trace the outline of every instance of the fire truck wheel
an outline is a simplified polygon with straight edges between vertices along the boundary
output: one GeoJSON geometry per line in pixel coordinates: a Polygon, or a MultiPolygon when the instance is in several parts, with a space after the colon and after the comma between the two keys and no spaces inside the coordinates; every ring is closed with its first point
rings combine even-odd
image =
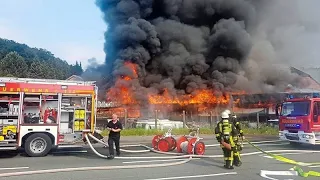
{"type": "Polygon", "coordinates": [[[52,142],[49,136],[45,134],[41,133],[37,133],[30,135],[26,140],[24,148],[27,155],[31,157],[40,157],[45,156],[48,154],[52,147],[52,142]]]}

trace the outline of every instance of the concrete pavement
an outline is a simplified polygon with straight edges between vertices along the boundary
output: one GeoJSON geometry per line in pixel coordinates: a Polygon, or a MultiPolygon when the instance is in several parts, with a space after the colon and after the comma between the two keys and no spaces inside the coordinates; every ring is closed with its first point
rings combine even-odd
{"type": "MultiPolygon", "coordinates": [[[[181,165],[153,168],[146,168],[126,169],[79,171],[44,174],[40,174],[21,176],[5,177],[0,179],[13,180],[23,179],[26,180],[36,180],[40,179],[53,180],[63,179],[70,180],[85,180],[116,179],[123,180],[127,179],[134,180],[148,180],[185,179],[224,179],[231,180],[235,179],[240,180],[254,180],[265,179],[259,175],[261,170],[278,171],[288,171],[293,165],[283,163],[275,160],[263,154],[251,154],[257,150],[249,145],[245,145],[242,158],[243,166],[237,167],[233,170],[227,170],[223,168],[223,158],[219,157],[213,158],[193,159],[187,163],[181,165]]],[[[42,158],[35,158],[25,157],[20,155],[12,158],[4,158],[0,159],[0,177],[2,173],[24,171],[32,171],[52,169],[62,169],[78,167],[124,166],[151,165],[165,164],[182,161],[181,159],[162,159],[158,160],[150,159],[119,160],[121,159],[108,160],[97,157],[89,148],[87,153],[78,153],[56,152],[42,158]]],[[[256,137],[253,141],[264,141],[256,145],[265,150],[277,150],[281,153],[286,157],[299,161],[306,162],[313,162],[320,161],[319,157],[320,147],[310,147],[306,146],[300,147],[291,147],[288,143],[280,142],[275,138],[256,137]],[[295,153],[289,150],[297,150],[295,153]],[[285,150],[288,152],[279,151],[280,150],[285,150]],[[309,152],[312,149],[313,153],[309,152]]],[[[147,153],[122,153],[122,157],[141,156],[167,156],[149,152],[147,153]]],[[[206,155],[221,155],[221,149],[217,146],[212,146],[207,148],[206,155]]],[[[278,179],[304,179],[297,176],[269,176],[278,179]]],[[[320,171],[320,165],[315,165],[312,167],[303,167],[304,170],[311,170],[320,171]]],[[[211,144],[216,144],[216,141],[205,137],[204,141],[206,145],[211,144]]],[[[107,149],[98,146],[97,150],[103,154],[107,154],[107,149]]],[[[129,149],[144,149],[135,147],[129,149]]],[[[318,177],[308,179],[320,179],[318,177]]],[[[131,139],[130,144],[134,144],[131,139]]],[[[122,140],[122,144],[125,144],[122,140]]]]}

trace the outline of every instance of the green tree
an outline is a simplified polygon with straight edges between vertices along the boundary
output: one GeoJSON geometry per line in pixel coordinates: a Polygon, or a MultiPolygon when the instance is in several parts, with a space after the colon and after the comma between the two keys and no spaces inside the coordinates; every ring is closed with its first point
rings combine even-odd
{"type": "Polygon", "coordinates": [[[9,52],[4,58],[0,60],[0,74],[1,76],[5,76],[12,75],[16,77],[26,77],[27,71],[28,71],[28,67],[23,57],[22,57],[16,52],[9,52]]]}
{"type": "Polygon", "coordinates": [[[40,61],[41,60],[35,59],[30,66],[29,71],[28,69],[27,77],[32,78],[49,78],[50,76],[49,71],[48,73],[48,68],[45,64],[40,62],[40,61]]]}
{"type": "Polygon", "coordinates": [[[27,45],[18,43],[11,40],[4,39],[0,38],[0,61],[5,58],[8,54],[12,52],[16,52],[20,57],[23,57],[25,63],[19,65],[26,65],[27,73],[22,73],[19,71],[15,72],[13,65],[10,65],[10,61],[3,64],[0,68],[0,76],[8,76],[9,74],[12,76],[20,77],[41,78],[64,79],[69,77],[74,74],[81,75],[83,71],[81,64],[77,62],[75,65],[69,65],[66,61],[56,57],[49,51],[44,49],[38,48],[31,48],[27,45]],[[39,62],[41,65],[40,67],[39,62]]]}
{"type": "Polygon", "coordinates": [[[79,64],[78,61],[76,61],[76,64],[71,66],[71,71],[72,75],[80,75],[84,72],[83,71],[82,67],[81,62],[79,64]]]}

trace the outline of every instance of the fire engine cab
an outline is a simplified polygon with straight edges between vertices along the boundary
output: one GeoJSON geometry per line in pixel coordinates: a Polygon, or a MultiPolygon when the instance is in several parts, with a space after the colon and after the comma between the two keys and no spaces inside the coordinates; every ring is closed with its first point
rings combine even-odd
{"type": "Polygon", "coordinates": [[[313,93],[308,96],[302,98],[300,97],[295,97],[291,95],[282,103],[280,105],[276,112],[279,118],[279,139],[288,141],[293,144],[302,143],[315,145],[320,143],[320,97],[318,93],[313,93]]]}
{"type": "Polygon", "coordinates": [[[0,151],[5,151],[16,150],[22,148],[27,155],[34,157],[43,156],[47,155],[52,148],[76,145],[76,141],[83,140],[83,130],[93,132],[96,121],[96,107],[97,103],[96,96],[98,89],[94,82],[61,80],[41,79],[11,78],[3,77],[0,80],[0,151]]]}

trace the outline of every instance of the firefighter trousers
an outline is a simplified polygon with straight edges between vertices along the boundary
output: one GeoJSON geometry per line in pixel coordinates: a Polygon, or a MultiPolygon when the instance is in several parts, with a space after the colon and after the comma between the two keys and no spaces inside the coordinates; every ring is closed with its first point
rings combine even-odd
{"type": "Polygon", "coordinates": [[[235,148],[235,144],[233,140],[233,139],[232,135],[230,138],[224,138],[223,141],[228,144],[230,144],[231,148],[232,149],[228,149],[226,148],[222,145],[221,145],[223,152],[225,163],[225,168],[232,169],[233,169],[234,153],[235,148]]]}
{"type": "Polygon", "coordinates": [[[233,151],[223,147],[222,149],[223,151],[224,159],[225,163],[225,167],[228,168],[233,166],[233,151]]]}
{"type": "Polygon", "coordinates": [[[234,162],[233,162],[235,166],[240,166],[242,164],[241,159],[240,152],[242,149],[240,144],[239,143],[239,139],[237,138],[233,138],[235,139],[234,143],[235,141],[235,147],[233,149],[234,162]]]}

